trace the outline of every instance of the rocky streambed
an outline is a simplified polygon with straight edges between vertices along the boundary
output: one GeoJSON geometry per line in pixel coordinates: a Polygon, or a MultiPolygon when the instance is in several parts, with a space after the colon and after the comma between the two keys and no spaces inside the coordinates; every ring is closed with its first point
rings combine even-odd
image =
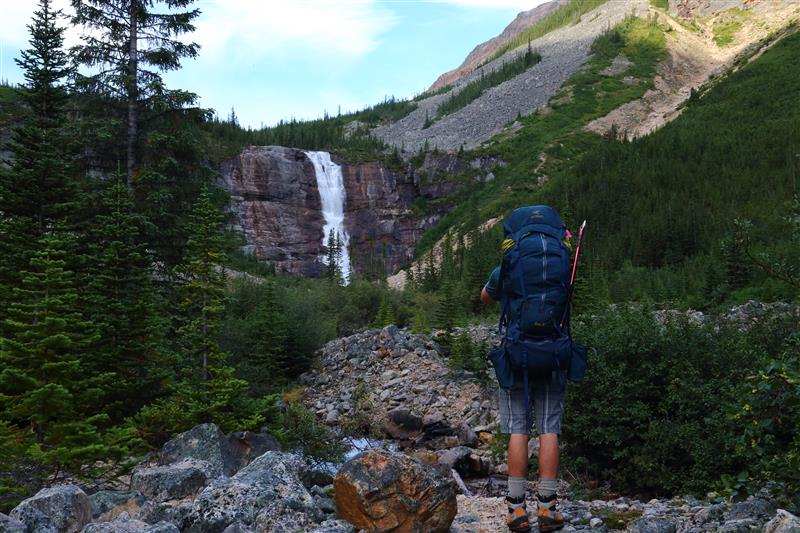
{"type": "MultiPolygon", "coordinates": [[[[122,489],[94,491],[74,485],[51,486],[19,504],[8,516],[0,514],[0,531],[19,532],[151,533],[186,532],[269,532],[444,531],[462,533],[505,531],[503,497],[506,473],[502,455],[492,453],[497,406],[494,386],[467,372],[450,370],[437,341],[391,326],[334,340],[321,349],[319,368],[303,376],[305,403],[340,433],[358,426],[379,440],[355,439],[346,463],[321,472],[319,463],[283,450],[267,433],[237,432],[226,436],[214,424],[204,424],[175,437],[135,468],[122,489]]],[[[781,510],[765,492],[744,502],[709,502],[690,497],[644,501],[628,498],[589,501],[562,499],[562,507],[569,519],[564,531],[632,531],[642,533],[752,532],[800,532],[800,518],[781,510]]],[[[491,342],[496,338],[492,326],[469,327],[473,339],[491,342]]],[[[535,482],[529,482],[529,496],[535,491],[535,482]]],[[[536,453],[535,438],[529,453],[536,453]]]]}

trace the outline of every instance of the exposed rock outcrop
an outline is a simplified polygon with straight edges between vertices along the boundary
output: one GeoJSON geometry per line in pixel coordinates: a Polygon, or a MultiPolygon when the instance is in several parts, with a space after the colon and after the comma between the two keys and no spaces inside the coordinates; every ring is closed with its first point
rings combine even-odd
{"type": "Polygon", "coordinates": [[[355,457],[340,469],[334,481],[336,506],[338,514],[360,529],[379,532],[416,533],[428,532],[439,533],[448,531],[457,511],[456,494],[449,477],[411,457],[382,450],[371,450],[355,457]]]}
{"type": "MultiPolygon", "coordinates": [[[[302,150],[273,146],[259,147],[251,146],[222,167],[224,185],[231,193],[232,203],[231,208],[236,218],[235,229],[243,233],[247,243],[245,250],[261,260],[271,262],[278,270],[313,277],[322,272],[321,257],[325,254],[320,197],[313,165],[302,150]]],[[[418,170],[409,164],[401,164],[399,168],[389,168],[384,162],[372,161],[351,164],[332,155],[334,162],[341,165],[345,190],[345,227],[350,237],[351,261],[356,272],[380,265],[390,274],[414,258],[414,248],[419,237],[448,209],[445,205],[426,215],[419,214],[413,207],[418,198],[432,199],[450,195],[464,185],[451,177],[469,170],[482,179],[499,161],[489,158],[467,162],[455,155],[438,155],[429,155],[418,170]]]]}

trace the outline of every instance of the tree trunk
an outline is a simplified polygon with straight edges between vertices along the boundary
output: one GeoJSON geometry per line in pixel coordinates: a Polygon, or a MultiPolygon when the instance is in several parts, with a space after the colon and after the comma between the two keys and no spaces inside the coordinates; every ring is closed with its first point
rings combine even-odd
{"type": "Polygon", "coordinates": [[[130,9],[129,38],[128,69],[127,91],[128,107],[127,150],[127,166],[126,164],[128,186],[131,187],[136,158],[137,131],[138,121],[138,52],[137,48],[138,42],[138,31],[137,24],[138,6],[136,1],[132,1],[130,9]]]}

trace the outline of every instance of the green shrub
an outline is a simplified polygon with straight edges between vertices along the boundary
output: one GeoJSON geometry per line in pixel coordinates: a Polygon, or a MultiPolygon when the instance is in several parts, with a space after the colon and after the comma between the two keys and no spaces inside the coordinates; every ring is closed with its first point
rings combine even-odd
{"type": "Polygon", "coordinates": [[[615,490],[646,495],[676,494],[689,492],[704,494],[723,474],[736,475],[752,458],[741,452],[741,425],[727,414],[739,406],[743,382],[762,366],[774,346],[762,341],[765,336],[778,337],[784,332],[767,324],[746,334],[724,325],[716,328],[690,323],[682,313],[660,325],[649,308],[637,307],[603,311],[575,325],[576,336],[594,349],[590,357],[586,380],[583,384],[571,387],[565,411],[565,440],[569,464],[592,478],[610,482],[615,490]]]}
{"type": "Polygon", "coordinates": [[[742,429],[737,444],[737,454],[751,459],[739,476],[728,476],[722,480],[722,484],[729,494],[739,496],[753,493],[765,487],[769,488],[785,507],[796,513],[800,507],[800,494],[796,491],[800,484],[800,337],[796,333],[785,345],[783,352],[767,361],[743,384],[739,407],[731,416],[732,421],[742,429]],[[732,489],[744,493],[735,494],[732,489]]]}

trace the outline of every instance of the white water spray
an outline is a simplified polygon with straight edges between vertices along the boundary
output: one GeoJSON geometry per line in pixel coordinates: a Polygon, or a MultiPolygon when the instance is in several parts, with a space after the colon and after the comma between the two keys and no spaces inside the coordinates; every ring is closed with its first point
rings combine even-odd
{"type": "MultiPolygon", "coordinates": [[[[323,215],[325,223],[323,231],[323,246],[327,246],[331,230],[338,235],[341,243],[341,254],[338,266],[346,285],[349,281],[350,271],[349,244],[349,236],[344,227],[344,212],[345,192],[341,167],[332,161],[328,152],[314,151],[307,151],[306,154],[311,161],[315,170],[318,188],[320,195],[323,215]]],[[[321,258],[323,263],[327,264],[328,257],[323,255],[321,258]]]]}

